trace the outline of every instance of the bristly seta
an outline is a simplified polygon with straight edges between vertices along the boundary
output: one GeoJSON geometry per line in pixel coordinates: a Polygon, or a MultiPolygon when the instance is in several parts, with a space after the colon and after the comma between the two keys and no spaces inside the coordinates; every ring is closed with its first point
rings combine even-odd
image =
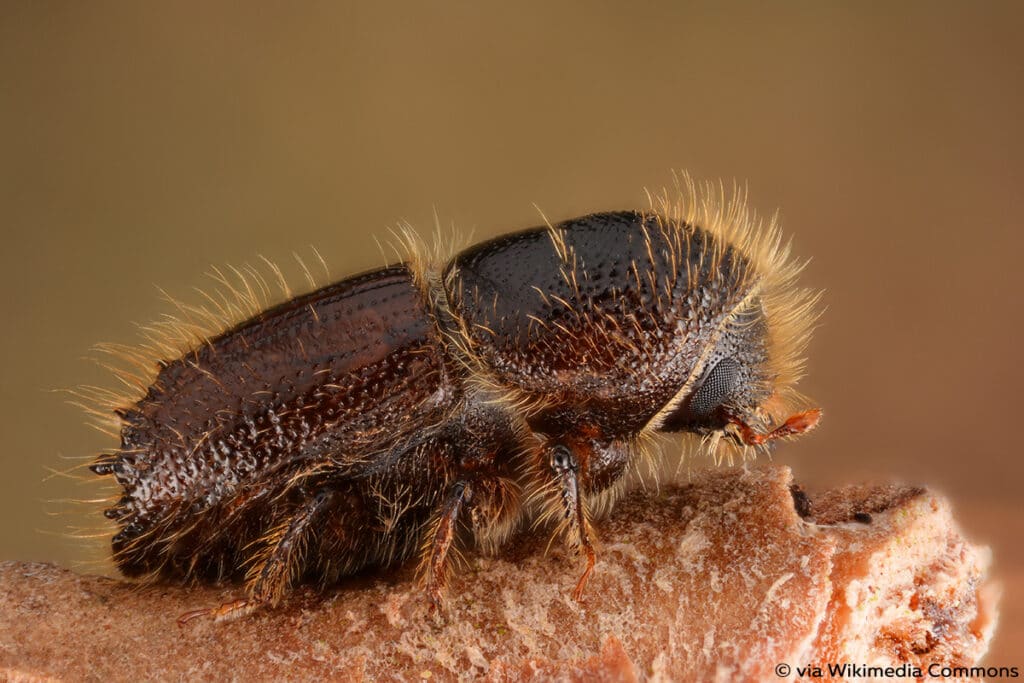
{"type": "Polygon", "coordinates": [[[821,416],[794,391],[818,296],[794,283],[799,270],[773,221],[765,226],[747,210],[742,194],[696,184],[684,174],[673,191],[650,196],[648,210],[594,214],[498,237],[446,257],[419,247],[408,229],[401,238],[411,246],[407,259],[268,306],[270,286],[253,271],[216,271],[223,290],[200,307],[176,303],[179,314],[147,329],[148,343],[142,350],[111,349],[136,369],[119,375],[131,395],[102,395],[121,445],[92,464],[93,472],[114,477],[123,493],[105,513],[120,527],[112,542],[114,561],[127,576],[187,580],[245,579],[246,595],[240,600],[182,616],[235,617],[278,602],[296,580],[328,584],[364,567],[388,566],[418,555],[430,600],[441,605],[453,558],[467,545],[496,551],[524,521],[550,522],[588,562],[573,594],[580,599],[596,558],[593,521],[622,492],[629,472],[656,468],[655,435],[680,432],[696,435],[712,453],[766,448],[775,440],[810,430],[821,416]]]}

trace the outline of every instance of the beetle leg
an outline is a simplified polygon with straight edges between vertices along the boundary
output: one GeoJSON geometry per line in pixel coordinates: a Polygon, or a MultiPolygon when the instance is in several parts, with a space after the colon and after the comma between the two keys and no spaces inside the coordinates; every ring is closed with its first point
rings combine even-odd
{"type": "Polygon", "coordinates": [[[596,553],[591,539],[590,526],[586,512],[585,503],[579,487],[579,466],[577,460],[567,448],[557,446],[551,459],[551,465],[555,473],[563,510],[562,526],[568,534],[570,547],[576,552],[586,557],[586,567],[573,592],[573,598],[578,601],[582,600],[582,595],[596,562],[596,553]]]}
{"type": "Polygon", "coordinates": [[[182,614],[178,619],[179,626],[198,617],[209,616],[218,621],[233,619],[249,614],[264,605],[275,605],[280,599],[287,587],[300,556],[300,549],[304,535],[317,515],[328,506],[332,496],[329,491],[321,491],[297,511],[291,518],[268,534],[265,555],[249,574],[247,589],[248,597],[223,604],[217,607],[197,610],[182,614]]]}
{"type": "Polygon", "coordinates": [[[440,610],[448,575],[448,554],[454,539],[458,517],[463,507],[472,497],[473,488],[471,482],[457,481],[453,487],[441,510],[429,550],[426,585],[428,594],[435,608],[440,610]]]}

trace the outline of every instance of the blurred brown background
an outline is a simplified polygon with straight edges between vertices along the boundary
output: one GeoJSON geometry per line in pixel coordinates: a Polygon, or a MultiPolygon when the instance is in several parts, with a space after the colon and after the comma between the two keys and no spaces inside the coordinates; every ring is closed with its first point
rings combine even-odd
{"type": "Polygon", "coordinates": [[[767,215],[778,209],[800,256],[813,258],[803,282],[826,290],[827,312],[812,344],[806,390],[827,410],[822,429],[775,455],[816,488],[863,478],[900,478],[928,483],[949,493],[970,536],[991,543],[1007,590],[1002,629],[990,664],[1024,665],[1010,644],[1024,639],[1021,489],[1024,467],[1016,437],[1024,378],[1018,348],[1022,317],[1024,54],[1020,3],[721,3],[403,4],[192,4],[30,3],[0,6],[0,289],[2,301],[0,408],[4,438],[0,500],[0,559],[40,559],[69,564],[103,557],[105,540],[80,543],[59,535],[69,524],[103,531],[99,515],[49,517],[68,508],[59,499],[97,496],[98,488],[46,473],[111,445],[52,389],[110,382],[109,373],[81,359],[97,341],[136,342],[135,326],[168,311],[155,286],[194,302],[209,265],[253,263],[259,254],[286,263],[315,244],[338,278],[382,261],[375,238],[404,218],[429,235],[434,213],[481,238],[539,222],[534,202],[553,220],[591,211],[644,205],[642,189],[670,183],[669,169],[688,169],[698,178],[747,182],[752,206],[767,215]]]}

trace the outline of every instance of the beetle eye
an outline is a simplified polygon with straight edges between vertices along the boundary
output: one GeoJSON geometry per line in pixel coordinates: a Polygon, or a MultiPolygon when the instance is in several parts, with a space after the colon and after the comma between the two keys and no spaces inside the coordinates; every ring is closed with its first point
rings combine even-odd
{"type": "Polygon", "coordinates": [[[706,418],[725,401],[729,398],[736,388],[740,378],[740,364],[732,358],[726,358],[718,362],[691,398],[689,404],[690,414],[697,419],[706,418]]]}
{"type": "Polygon", "coordinates": [[[571,469],[572,465],[572,457],[568,448],[563,445],[558,445],[553,450],[551,457],[551,467],[557,471],[563,471],[571,469]]]}

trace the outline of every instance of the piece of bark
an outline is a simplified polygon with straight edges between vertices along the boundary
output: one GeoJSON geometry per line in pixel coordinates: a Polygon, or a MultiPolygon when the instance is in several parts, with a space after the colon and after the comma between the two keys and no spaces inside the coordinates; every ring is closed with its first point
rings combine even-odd
{"type": "Polygon", "coordinates": [[[241,595],[238,587],[138,587],[102,577],[82,576],[44,564],[0,563],[0,672],[13,680],[235,679],[240,680],[446,680],[458,677],[494,680],[775,680],[777,665],[800,666],[847,662],[860,665],[971,666],[985,653],[995,625],[995,593],[986,583],[989,552],[962,540],[945,500],[923,489],[901,486],[849,487],[808,499],[793,485],[788,467],[709,470],[688,486],[630,494],[597,529],[603,545],[582,605],[569,598],[582,564],[556,550],[545,555],[546,536],[525,533],[495,558],[476,558],[451,581],[447,622],[439,624],[428,616],[428,601],[412,579],[412,568],[352,579],[325,594],[300,587],[280,607],[231,622],[194,621],[179,629],[175,618],[185,611],[218,604],[241,595]]]}

